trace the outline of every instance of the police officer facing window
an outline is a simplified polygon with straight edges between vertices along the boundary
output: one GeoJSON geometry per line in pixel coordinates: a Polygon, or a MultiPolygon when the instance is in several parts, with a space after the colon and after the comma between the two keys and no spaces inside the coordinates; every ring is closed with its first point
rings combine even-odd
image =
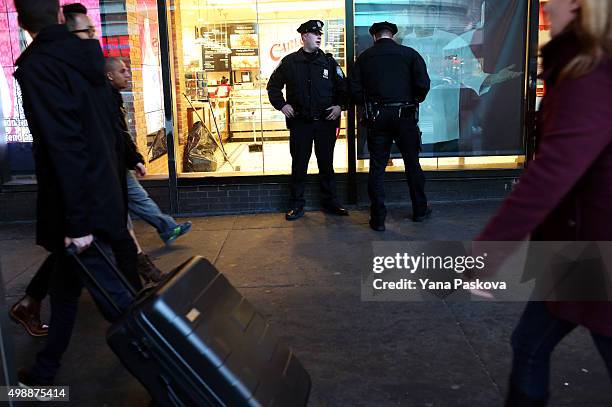
{"type": "Polygon", "coordinates": [[[348,215],[348,211],[338,203],[334,178],[333,153],[336,140],[336,130],[339,126],[341,111],[346,109],[348,86],[341,68],[331,55],[320,50],[323,22],[318,20],[309,20],[301,25],[297,30],[301,35],[303,47],[299,50],[284,57],[271,76],[267,86],[268,96],[272,105],[286,116],[287,127],[290,132],[290,151],[292,158],[291,189],[291,205],[286,215],[286,220],[295,220],[304,215],[304,191],[308,164],[314,142],[320,178],[322,205],[325,210],[336,215],[348,215]],[[286,85],[286,100],[283,96],[282,90],[286,85]]]}
{"type": "Polygon", "coordinates": [[[430,216],[432,208],[428,205],[424,189],[425,185],[424,175],[419,162],[421,140],[418,124],[418,104],[424,100],[430,88],[430,81],[424,60],[414,49],[400,45],[392,38],[398,32],[397,25],[387,22],[380,22],[372,25],[369,30],[375,41],[374,45],[360,54],[351,73],[350,83],[351,91],[356,104],[365,104],[368,149],[370,153],[370,166],[368,184],[368,191],[371,202],[370,227],[377,231],[384,231],[386,214],[384,184],[384,174],[394,140],[403,157],[413,210],[413,221],[419,222],[430,216]]]}

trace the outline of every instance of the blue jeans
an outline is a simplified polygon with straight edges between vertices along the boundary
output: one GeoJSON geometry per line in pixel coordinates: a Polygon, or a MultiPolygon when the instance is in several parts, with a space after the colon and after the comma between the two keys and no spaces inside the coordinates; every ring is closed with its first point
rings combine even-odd
{"type": "MultiPolygon", "coordinates": [[[[76,318],[79,299],[83,285],[87,288],[103,316],[110,322],[115,322],[132,303],[132,296],[99,253],[93,247],[78,255],[80,259],[96,280],[111,296],[121,310],[116,310],[93,283],[85,275],[78,264],[74,260],[63,253],[52,253],[57,264],[52,273],[50,284],[50,294],[51,314],[49,326],[49,333],[43,350],[37,354],[35,363],[30,372],[33,376],[46,381],[53,381],[61,364],[61,359],[70,342],[76,318]]],[[[114,261],[113,253],[109,245],[98,241],[107,256],[114,261]]]]}
{"type": "Polygon", "coordinates": [[[151,199],[146,191],[134,176],[131,171],[127,171],[128,206],[129,210],[148,223],[155,228],[162,239],[166,239],[178,225],[172,217],[162,213],[157,204],[151,199]]]}
{"type": "MultiPolygon", "coordinates": [[[[546,400],[548,396],[550,373],[550,361],[552,352],[558,343],[578,325],[571,322],[557,318],[548,309],[545,302],[529,302],[512,336],[513,360],[511,378],[511,386],[530,398],[536,400],[546,400]]],[[[604,361],[610,375],[612,378],[612,338],[604,336],[591,332],[593,340],[604,361]]]]}

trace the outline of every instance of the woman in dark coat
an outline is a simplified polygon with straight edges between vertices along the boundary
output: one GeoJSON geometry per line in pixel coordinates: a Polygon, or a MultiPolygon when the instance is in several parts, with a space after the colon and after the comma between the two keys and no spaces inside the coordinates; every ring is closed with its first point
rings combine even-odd
{"type": "MultiPolygon", "coordinates": [[[[538,147],[534,158],[522,176],[519,183],[476,240],[485,241],[519,241],[531,236],[531,240],[560,241],[612,241],[612,104],[609,99],[612,92],[612,0],[551,0],[544,6],[551,23],[552,40],[542,49],[544,68],[543,76],[547,90],[538,118],[538,147]]],[[[529,302],[512,337],[513,362],[507,406],[544,406],[547,402],[551,352],[559,342],[578,325],[588,328],[612,376],[612,302],[529,302]]]]}

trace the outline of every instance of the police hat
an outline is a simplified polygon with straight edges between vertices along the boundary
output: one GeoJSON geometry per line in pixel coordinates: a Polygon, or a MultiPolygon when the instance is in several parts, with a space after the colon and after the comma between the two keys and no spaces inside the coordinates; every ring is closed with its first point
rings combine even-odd
{"type": "Polygon", "coordinates": [[[369,34],[374,35],[380,31],[384,29],[387,29],[391,31],[394,36],[398,31],[397,25],[394,24],[386,21],[382,21],[384,22],[377,22],[373,24],[372,25],[369,29],[369,34]]]}
{"type": "Polygon", "coordinates": [[[310,20],[306,22],[302,24],[301,24],[297,30],[298,33],[302,34],[311,32],[313,33],[322,34],[322,29],[324,24],[322,21],[318,20],[310,20]]]}

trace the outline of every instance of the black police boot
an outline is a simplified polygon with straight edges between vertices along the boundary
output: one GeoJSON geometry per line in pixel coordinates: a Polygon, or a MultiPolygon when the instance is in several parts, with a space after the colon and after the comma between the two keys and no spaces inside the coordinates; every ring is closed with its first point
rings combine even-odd
{"type": "Polygon", "coordinates": [[[293,208],[288,211],[285,216],[286,220],[291,221],[295,220],[303,216],[304,216],[305,212],[302,206],[299,208],[293,208]]]}
{"type": "Polygon", "coordinates": [[[547,404],[547,398],[538,399],[534,399],[530,397],[523,393],[514,386],[510,385],[510,389],[505,402],[505,407],[545,407],[547,404]]]}
{"type": "Polygon", "coordinates": [[[344,208],[339,204],[322,204],[323,209],[327,212],[338,216],[349,216],[349,214],[348,210],[344,208]]]}
{"type": "Polygon", "coordinates": [[[413,219],[412,217],[413,222],[421,222],[428,218],[430,218],[433,210],[432,209],[430,205],[429,204],[424,212],[419,214],[415,213],[413,215],[413,219]]]}
{"type": "Polygon", "coordinates": [[[370,228],[374,230],[374,231],[383,232],[386,230],[384,220],[380,221],[377,221],[371,218],[369,221],[370,228]]]}

